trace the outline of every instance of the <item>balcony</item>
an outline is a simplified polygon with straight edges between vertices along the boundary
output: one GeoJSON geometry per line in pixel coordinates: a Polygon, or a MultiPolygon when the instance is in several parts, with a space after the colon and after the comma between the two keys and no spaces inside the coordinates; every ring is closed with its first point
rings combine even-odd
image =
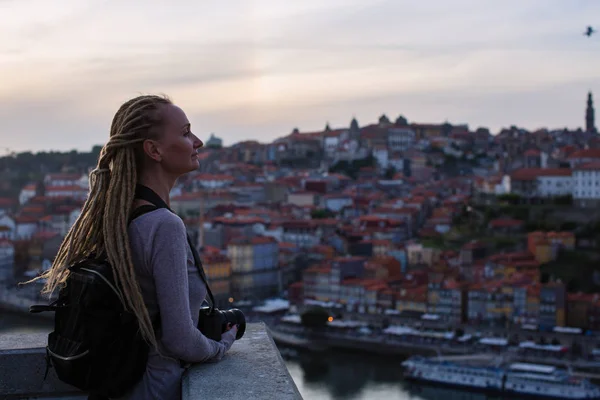
{"type": "MultiPolygon", "coordinates": [[[[216,364],[199,364],[191,367],[184,375],[182,382],[182,400],[202,399],[227,400],[267,399],[292,400],[301,400],[302,398],[285,365],[271,337],[263,323],[248,324],[244,337],[235,343],[223,359],[216,364]]],[[[45,354],[46,334],[15,334],[0,336],[0,398],[31,399],[87,399],[86,395],[61,382],[56,378],[51,369],[47,379],[43,380],[45,369],[45,354]]]]}

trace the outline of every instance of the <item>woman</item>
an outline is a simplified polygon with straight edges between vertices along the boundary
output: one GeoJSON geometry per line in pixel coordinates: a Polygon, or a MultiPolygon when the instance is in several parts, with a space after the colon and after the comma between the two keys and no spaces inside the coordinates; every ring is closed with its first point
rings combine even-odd
{"type": "Polygon", "coordinates": [[[182,363],[218,361],[231,346],[237,333],[237,327],[230,327],[219,342],[206,338],[197,328],[199,309],[207,294],[206,287],[199,275],[186,239],[186,229],[182,220],[168,209],[160,208],[140,216],[127,225],[132,210],[149,203],[134,198],[136,183],[154,190],[168,205],[170,192],[178,177],[197,169],[199,164],[197,151],[203,144],[191,131],[191,126],[184,112],[168,99],[160,96],[140,96],[126,102],[119,108],[112,121],[109,141],[101,151],[97,167],[91,174],[89,196],[84,205],[81,214],[63,241],[52,267],[43,277],[48,279],[43,292],[51,292],[64,283],[68,275],[67,266],[91,253],[106,254],[113,268],[113,274],[125,293],[126,306],[132,310],[139,322],[141,332],[151,346],[146,371],[142,379],[125,398],[130,399],[180,399],[181,392],[182,363]],[[151,320],[160,315],[160,328],[154,331],[151,320]]]}

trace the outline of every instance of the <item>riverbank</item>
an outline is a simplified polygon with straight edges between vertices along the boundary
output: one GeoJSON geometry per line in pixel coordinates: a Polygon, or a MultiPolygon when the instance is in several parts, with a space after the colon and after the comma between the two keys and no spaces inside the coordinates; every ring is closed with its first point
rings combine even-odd
{"type": "MultiPolygon", "coordinates": [[[[320,352],[332,349],[337,349],[345,351],[358,352],[388,356],[408,356],[415,355],[432,356],[439,353],[440,346],[435,345],[423,345],[411,343],[396,343],[392,344],[382,343],[380,339],[376,338],[371,339],[369,338],[354,339],[340,336],[332,337],[321,335],[307,338],[280,331],[275,328],[269,327],[270,333],[276,343],[290,347],[298,348],[314,352],[320,352]]],[[[472,351],[466,348],[443,348],[445,354],[460,355],[470,354],[472,351]]]]}
{"type": "MultiPolygon", "coordinates": [[[[538,356],[520,352],[518,347],[508,347],[501,349],[482,348],[468,344],[459,344],[447,342],[426,343],[411,341],[403,341],[399,338],[387,338],[379,336],[357,336],[341,333],[325,332],[314,332],[308,333],[283,331],[276,326],[269,326],[271,335],[277,344],[293,348],[300,349],[316,353],[335,350],[396,358],[404,358],[415,355],[428,356],[456,356],[471,357],[475,354],[480,355],[484,354],[490,357],[508,356],[516,361],[531,363],[551,365],[561,368],[569,367],[584,374],[595,374],[600,368],[600,361],[581,358],[560,358],[548,356],[538,356]]],[[[600,376],[590,376],[597,380],[600,376]]]]}

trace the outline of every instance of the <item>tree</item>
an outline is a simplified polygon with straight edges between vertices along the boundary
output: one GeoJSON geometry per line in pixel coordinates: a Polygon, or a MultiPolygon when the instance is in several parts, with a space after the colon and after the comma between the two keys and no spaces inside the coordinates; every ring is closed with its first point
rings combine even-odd
{"type": "Polygon", "coordinates": [[[327,324],[330,315],[328,311],[322,307],[318,306],[314,306],[304,311],[301,315],[301,321],[303,326],[312,328],[323,327],[327,324]]]}
{"type": "Polygon", "coordinates": [[[580,356],[582,353],[582,348],[581,344],[577,341],[573,341],[571,348],[571,353],[575,356],[580,356]]]}
{"type": "Polygon", "coordinates": [[[331,218],[335,216],[335,213],[328,209],[317,209],[311,211],[311,218],[314,219],[322,219],[331,218]]]}
{"type": "Polygon", "coordinates": [[[518,204],[521,200],[521,196],[520,196],[516,194],[509,193],[507,194],[503,194],[498,196],[498,200],[502,202],[507,202],[513,204],[518,204]]]}
{"type": "Polygon", "coordinates": [[[394,179],[393,178],[396,173],[396,169],[392,166],[391,165],[386,168],[384,177],[388,180],[394,179]]]}

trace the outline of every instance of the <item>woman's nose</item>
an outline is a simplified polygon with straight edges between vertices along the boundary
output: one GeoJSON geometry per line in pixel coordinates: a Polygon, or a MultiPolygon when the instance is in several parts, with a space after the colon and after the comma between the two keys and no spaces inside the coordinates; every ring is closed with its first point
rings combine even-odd
{"type": "Polygon", "coordinates": [[[194,143],[194,149],[197,149],[203,147],[204,145],[203,141],[196,137],[196,141],[194,143]]]}

